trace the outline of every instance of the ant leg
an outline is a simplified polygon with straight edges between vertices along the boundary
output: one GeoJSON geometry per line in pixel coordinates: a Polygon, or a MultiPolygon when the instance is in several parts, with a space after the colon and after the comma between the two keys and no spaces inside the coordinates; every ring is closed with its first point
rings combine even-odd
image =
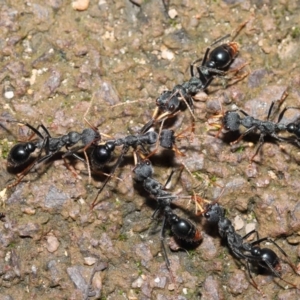
{"type": "MultiPolygon", "coordinates": [[[[255,229],[251,231],[242,237],[243,240],[246,239],[254,233],[256,234],[256,240],[260,239],[259,238],[259,234],[257,230],[255,229]]],[[[254,241],[253,243],[251,243],[253,246],[254,241]]]]}
{"type": "Polygon", "coordinates": [[[214,41],[213,42],[210,46],[213,46],[218,43],[221,42],[221,41],[226,39],[230,37],[231,35],[230,34],[226,34],[225,36],[218,38],[214,41]]]}
{"type": "MultiPolygon", "coordinates": [[[[271,272],[274,272],[272,273],[281,280],[286,283],[290,285],[299,290],[296,285],[288,281],[287,281],[284,279],[282,277],[279,273],[271,264],[268,260],[264,260],[263,262],[265,263],[271,272]]],[[[258,264],[262,267],[264,267],[264,265],[258,264]]]]}
{"type": "Polygon", "coordinates": [[[291,261],[288,256],[286,252],[272,239],[268,237],[267,237],[256,240],[250,244],[255,245],[262,243],[260,242],[266,241],[273,244],[285,257],[287,260],[289,264],[296,274],[298,274],[297,269],[291,261]]]}
{"type": "MultiPolygon", "coordinates": [[[[268,121],[271,115],[272,110],[275,104],[275,102],[278,102],[276,101],[278,100],[274,101],[273,100],[270,106],[270,108],[268,112],[267,118],[267,122],[268,121]]],[[[279,107],[285,99],[288,95],[289,94],[285,91],[282,96],[279,100],[279,107]]],[[[280,122],[283,116],[286,111],[286,107],[279,115],[278,118],[278,123],[280,122]]]]}
{"type": "Polygon", "coordinates": [[[147,132],[154,124],[157,120],[157,116],[159,111],[159,107],[156,107],[152,116],[152,119],[145,124],[140,131],[141,134],[147,132]]]}
{"type": "Polygon", "coordinates": [[[238,139],[230,143],[232,145],[236,144],[242,140],[244,136],[248,135],[250,133],[256,129],[256,126],[254,126],[252,127],[247,130],[242,134],[240,136],[238,139]]]}
{"type": "Polygon", "coordinates": [[[114,173],[118,167],[121,163],[125,154],[128,152],[129,148],[129,146],[128,145],[124,145],[121,153],[117,161],[110,174],[105,180],[103,184],[100,189],[99,189],[95,198],[93,202],[92,201],[91,209],[95,209],[93,208],[98,204],[97,201],[98,198],[100,194],[105,187],[106,185],[113,176],[114,173]]]}
{"type": "Polygon", "coordinates": [[[220,77],[223,81],[223,85],[228,87],[234,85],[240,81],[242,80],[249,75],[249,72],[247,70],[244,74],[238,75],[236,74],[247,65],[248,65],[248,63],[244,63],[239,67],[235,69],[228,70],[227,73],[234,73],[233,76],[229,77],[223,76],[217,76],[217,75],[214,77],[220,77]],[[235,78],[237,78],[236,80],[232,81],[231,80],[235,78]],[[227,86],[227,82],[230,81],[230,82],[227,86]]]}
{"type": "Polygon", "coordinates": [[[188,104],[187,100],[186,100],[181,91],[182,90],[178,90],[179,93],[182,98],[182,99],[185,103],[193,118],[194,121],[196,118],[193,112],[194,107],[193,106],[193,101],[191,97],[191,104],[188,104]]]}
{"type": "Polygon", "coordinates": [[[278,120],[278,124],[280,122],[283,117],[285,113],[288,109],[296,109],[300,110],[300,107],[285,107],[281,112],[279,115],[278,120]]]}
{"type": "Polygon", "coordinates": [[[272,102],[269,109],[267,116],[267,122],[269,120],[271,113],[275,103],[275,101],[272,101],[272,102]]]}
{"type": "Polygon", "coordinates": [[[161,244],[162,248],[166,263],[168,269],[170,269],[170,262],[168,258],[167,252],[166,250],[164,241],[165,237],[165,230],[167,219],[168,218],[164,217],[161,231],[160,236],[161,244]]]}
{"type": "Polygon", "coordinates": [[[264,142],[264,136],[266,135],[262,134],[261,134],[259,138],[259,145],[258,145],[254,155],[251,157],[250,162],[251,163],[253,162],[254,158],[258,153],[262,146],[264,142]]]}
{"type": "Polygon", "coordinates": [[[21,182],[21,181],[30,171],[32,169],[36,166],[43,162],[44,162],[50,158],[55,154],[53,153],[49,153],[49,140],[48,136],[45,140],[47,141],[45,142],[44,142],[41,148],[41,149],[46,148],[48,148],[47,153],[45,156],[41,157],[41,153],[42,153],[40,150],[38,157],[34,160],[32,164],[31,164],[27,167],[18,175],[18,179],[12,183],[7,186],[7,188],[11,188],[11,187],[15,186],[21,182]]]}
{"type": "MultiPolygon", "coordinates": [[[[51,137],[49,133],[46,128],[41,124],[42,125],[39,125],[37,129],[30,125],[31,124],[20,122],[21,121],[6,120],[6,122],[11,123],[18,123],[26,126],[30,129],[38,136],[42,139],[46,139],[45,138],[38,130],[38,128],[42,126],[44,127],[43,129],[45,128],[45,132],[47,133],[49,137],[51,137]]],[[[32,138],[31,136],[30,140],[32,138]]]]}
{"type": "Polygon", "coordinates": [[[250,18],[238,26],[238,28],[232,31],[233,32],[229,35],[233,38],[231,40],[233,41],[238,35],[243,28],[248,24],[251,18],[250,16],[250,18]]]}
{"type": "Polygon", "coordinates": [[[252,284],[255,289],[261,293],[263,297],[265,297],[264,293],[260,290],[252,275],[249,264],[249,260],[247,258],[246,260],[246,265],[249,276],[252,284]]]}
{"type": "MultiPolygon", "coordinates": [[[[196,60],[190,65],[190,71],[191,77],[194,77],[195,73],[194,75],[194,65],[198,62],[202,61],[201,64],[201,66],[203,66],[207,60],[208,55],[210,51],[210,47],[209,46],[206,50],[204,57],[196,60]]],[[[199,67],[196,67],[196,68],[199,74],[199,67]]]]}

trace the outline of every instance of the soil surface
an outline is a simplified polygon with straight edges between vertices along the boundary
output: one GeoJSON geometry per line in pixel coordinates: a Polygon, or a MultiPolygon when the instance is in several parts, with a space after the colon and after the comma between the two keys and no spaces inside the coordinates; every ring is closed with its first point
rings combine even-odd
{"type": "MultiPolygon", "coordinates": [[[[256,118],[266,119],[271,103],[277,108],[287,91],[288,95],[281,105],[300,107],[300,79],[299,64],[300,48],[299,1],[234,1],[171,0],[167,8],[160,0],[138,1],[120,0],[83,2],[81,11],[74,10],[70,1],[18,1],[0,0],[0,83],[1,127],[0,184],[1,210],[5,215],[0,222],[0,300],[39,299],[260,299],[300,299],[300,292],[286,282],[300,287],[300,278],[292,269],[283,254],[274,245],[262,243],[262,247],[272,248],[280,257],[282,280],[253,268],[251,273],[258,287],[253,287],[246,267],[233,256],[219,236],[216,228],[207,225],[204,218],[195,214],[195,204],[190,197],[194,192],[207,200],[216,200],[226,208],[228,216],[241,236],[256,228],[260,236],[274,238],[296,267],[300,256],[300,221],[299,146],[268,138],[250,165],[249,160],[255,153],[259,135],[246,136],[238,145],[230,146],[240,135],[223,132],[216,137],[219,121],[213,116],[237,106],[256,118]],[[160,149],[150,158],[154,168],[154,178],[163,184],[175,170],[169,189],[178,196],[173,212],[194,222],[203,235],[202,243],[193,245],[174,238],[170,229],[165,232],[165,242],[171,266],[168,271],[162,251],[160,237],[162,218],[150,219],[157,204],[133,178],[134,161],[131,149],[117,170],[114,177],[99,196],[99,204],[91,211],[90,207],[105,178],[94,165],[90,181],[85,160],[62,158],[65,148],[46,163],[39,164],[16,186],[5,189],[30,162],[17,168],[7,167],[8,150],[20,140],[27,141],[33,132],[27,127],[7,120],[25,121],[36,128],[42,123],[53,137],[95,126],[103,134],[116,138],[137,133],[150,119],[155,108],[155,100],[163,90],[170,89],[190,78],[189,67],[192,62],[204,56],[205,51],[216,39],[234,33],[244,21],[249,21],[235,39],[239,46],[239,52],[230,69],[247,64],[241,71],[224,85],[224,80],[216,79],[195,103],[196,126],[193,140],[185,129],[191,128],[191,115],[188,110],[177,115],[165,125],[186,136],[175,143],[184,156],[160,149]]],[[[287,123],[297,120],[300,110],[290,108],[280,122],[287,123]]],[[[120,153],[118,149],[109,165],[101,171],[110,172],[120,153]]],[[[270,118],[278,121],[278,108],[270,118]]]]}

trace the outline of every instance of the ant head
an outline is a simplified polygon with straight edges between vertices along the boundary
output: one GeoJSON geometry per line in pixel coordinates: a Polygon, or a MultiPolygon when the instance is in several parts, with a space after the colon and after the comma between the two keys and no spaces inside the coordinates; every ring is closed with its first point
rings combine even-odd
{"type": "Polygon", "coordinates": [[[228,44],[223,44],[217,47],[213,50],[211,51],[208,59],[206,63],[206,67],[221,70],[227,68],[231,63],[235,56],[237,52],[237,44],[235,43],[230,43],[228,44]]]}
{"type": "MultiPolygon", "coordinates": [[[[96,141],[100,141],[101,140],[101,136],[100,133],[91,128],[86,128],[88,129],[84,129],[81,136],[83,145],[87,145],[90,144],[96,141]]],[[[78,135],[78,133],[76,132],[75,132],[71,134],[78,135]]],[[[79,135],[78,139],[78,141],[80,137],[79,135]]]]}
{"type": "Polygon", "coordinates": [[[167,103],[167,104],[166,108],[168,112],[172,113],[177,111],[180,105],[180,101],[177,96],[176,97],[175,95],[171,97],[167,103]]]}
{"type": "Polygon", "coordinates": [[[223,119],[224,128],[227,130],[232,131],[238,131],[241,124],[241,118],[237,111],[227,111],[224,116],[223,119]]]}
{"type": "Polygon", "coordinates": [[[136,180],[139,181],[143,181],[148,178],[153,176],[153,170],[151,162],[147,159],[140,161],[135,167],[134,170],[133,170],[136,176],[136,180]]]}
{"type": "Polygon", "coordinates": [[[172,95],[172,92],[168,90],[164,91],[163,91],[160,96],[156,99],[156,104],[159,108],[164,109],[164,108],[172,95]]]}
{"type": "Polygon", "coordinates": [[[23,143],[17,144],[14,146],[12,148],[9,153],[8,158],[8,164],[13,167],[19,166],[20,165],[24,163],[29,159],[30,155],[30,154],[34,152],[36,148],[36,145],[33,143],[29,142],[27,143],[23,143]]]}
{"type": "Polygon", "coordinates": [[[204,215],[208,222],[213,223],[217,223],[219,222],[221,217],[223,217],[225,213],[224,209],[217,203],[213,203],[215,204],[211,204],[207,205],[206,210],[204,214],[204,215]]]}

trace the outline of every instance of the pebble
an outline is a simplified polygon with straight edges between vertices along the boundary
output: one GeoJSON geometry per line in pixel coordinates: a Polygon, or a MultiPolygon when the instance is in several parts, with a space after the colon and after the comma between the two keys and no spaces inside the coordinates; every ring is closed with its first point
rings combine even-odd
{"type": "Polygon", "coordinates": [[[96,263],[98,259],[94,257],[86,257],[85,256],[84,261],[85,264],[90,266],[95,264],[96,263]]]}
{"type": "Polygon", "coordinates": [[[136,293],[133,289],[130,289],[127,295],[127,298],[130,300],[138,300],[138,297],[136,293]]]}
{"type": "Polygon", "coordinates": [[[82,11],[87,9],[89,5],[89,0],[79,0],[72,2],[72,8],[75,10],[82,11]]]}
{"type": "Polygon", "coordinates": [[[28,207],[24,207],[26,208],[22,208],[22,212],[23,212],[28,215],[33,215],[37,212],[36,211],[34,208],[28,207]]]}
{"type": "Polygon", "coordinates": [[[173,60],[175,56],[173,52],[170,50],[164,47],[162,47],[161,52],[161,57],[164,59],[169,60],[173,60]]]}
{"type": "Polygon", "coordinates": [[[144,281],[142,277],[140,275],[131,285],[132,288],[140,288],[142,285],[144,281]]]}
{"type": "Polygon", "coordinates": [[[177,9],[170,9],[168,12],[169,17],[172,19],[176,18],[178,15],[177,11],[175,10],[177,9]]]}
{"type": "Polygon", "coordinates": [[[234,226],[235,230],[241,230],[244,226],[244,221],[240,216],[236,216],[233,221],[234,226]]]}
{"type": "Polygon", "coordinates": [[[58,240],[55,236],[51,235],[47,236],[47,243],[46,247],[48,251],[48,252],[52,253],[56,251],[58,249],[59,245],[60,244],[58,240]]]}
{"type": "Polygon", "coordinates": [[[246,235],[247,234],[252,231],[256,229],[256,223],[248,223],[247,225],[246,223],[245,230],[246,235]]]}
{"type": "Polygon", "coordinates": [[[78,289],[82,291],[83,292],[85,292],[87,288],[88,287],[86,282],[81,273],[82,268],[79,266],[75,266],[67,268],[67,272],[70,278],[76,287],[78,289]]]}
{"type": "Polygon", "coordinates": [[[13,98],[14,96],[14,92],[12,91],[7,91],[4,93],[4,97],[9,100],[13,98]]]}

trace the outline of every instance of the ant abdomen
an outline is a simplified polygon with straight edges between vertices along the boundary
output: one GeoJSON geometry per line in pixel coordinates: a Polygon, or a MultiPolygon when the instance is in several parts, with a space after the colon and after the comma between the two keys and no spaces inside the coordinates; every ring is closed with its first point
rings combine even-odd
{"type": "Polygon", "coordinates": [[[223,44],[217,47],[213,50],[210,53],[206,66],[207,67],[220,70],[228,67],[231,63],[237,52],[237,44],[235,43],[230,43],[228,44],[223,44]]]}
{"type": "Polygon", "coordinates": [[[300,126],[299,126],[300,124],[291,123],[286,126],[288,127],[286,127],[288,132],[294,134],[299,138],[300,138],[300,126]]]}
{"type": "Polygon", "coordinates": [[[171,230],[177,238],[179,238],[189,242],[196,242],[202,239],[202,235],[201,234],[192,222],[186,219],[182,218],[181,218],[172,212],[167,209],[166,209],[165,213],[168,220],[171,226],[171,230]]]}
{"type": "Polygon", "coordinates": [[[251,250],[251,254],[254,256],[259,258],[263,263],[263,265],[261,266],[268,268],[268,264],[271,265],[276,271],[280,265],[279,259],[276,253],[272,250],[268,248],[262,248],[262,249],[258,247],[253,247],[251,250]]]}
{"type": "Polygon", "coordinates": [[[115,148],[115,144],[112,142],[107,142],[107,143],[99,145],[96,146],[93,150],[91,155],[92,163],[98,166],[101,166],[109,162],[112,156],[112,152],[113,152],[115,148]]]}
{"type": "Polygon", "coordinates": [[[29,160],[30,154],[34,152],[36,148],[36,145],[33,143],[30,142],[26,143],[19,143],[12,147],[9,153],[7,161],[8,161],[8,165],[14,167],[21,165],[27,161],[29,160]]]}

